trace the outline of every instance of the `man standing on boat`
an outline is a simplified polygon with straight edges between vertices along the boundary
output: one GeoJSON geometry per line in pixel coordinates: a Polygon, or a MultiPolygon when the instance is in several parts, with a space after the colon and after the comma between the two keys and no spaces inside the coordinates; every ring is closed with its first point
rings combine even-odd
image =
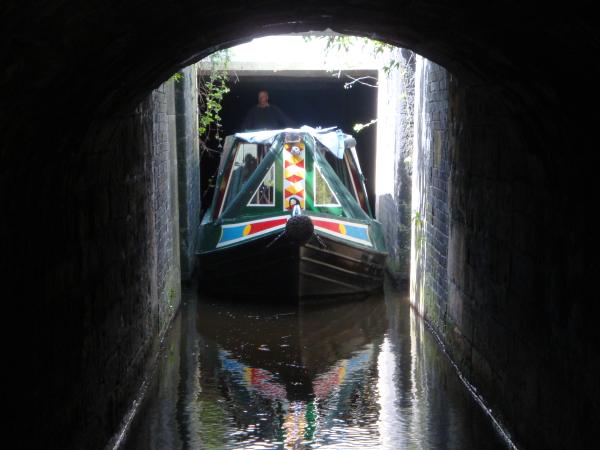
{"type": "Polygon", "coordinates": [[[263,89],[258,92],[258,104],[251,109],[247,114],[242,125],[242,129],[246,131],[252,131],[272,129],[282,129],[291,126],[291,120],[285,115],[281,109],[276,106],[269,103],[269,92],[263,89]]]}

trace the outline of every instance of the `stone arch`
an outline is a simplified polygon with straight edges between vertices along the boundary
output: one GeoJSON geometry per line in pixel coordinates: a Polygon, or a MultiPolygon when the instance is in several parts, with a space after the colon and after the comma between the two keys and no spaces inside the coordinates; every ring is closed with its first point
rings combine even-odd
{"type": "MultiPolygon", "coordinates": [[[[308,1],[299,5],[292,2],[263,1],[255,5],[237,1],[210,4],[188,0],[174,3],[155,0],[141,4],[123,5],[118,2],[105,2],[98,8],[65,0],[58,9],[52,6],[43,7],[32,13],[16,10],[4,31],[15,50],[8,53],[8,83],[17,89],[7,94],[9,98],[23,97],[23,90],[32,80],[41,89],[49,85],[64,87],[68,98],[78,98],[82,109],[92,112],[101,104],[108,109],[127,101],[134,103],[174,72],[220,47],[231,45],[255,36],[330,28],[343,33],[371,36],[415,51],[443,66],[463,79],[514,80],[522,78],[519,74],[538,64],[526,56],[534,49],[539,59],[552,53],[543,43],[556,34],[556,28],[571,18],[558,16],[552,11],[547,11],[553,21],[537,23],[536,33],[529,32],[531,17],[539,13],[536,8],[520,5],[518,12],[507,7],[491,9],[486,5],[468,5],[453,1],[439,2],[370,2],[308,1]],[[39,77],[40,71],[27,72],[19,68],[42,66],[44,77],[39,77]]],[[[61,94],[45,91],[43,95],[52,98],[61,94]]],[[[572,30],[560,30],[564,34],[581,34],[572,30]]]]}

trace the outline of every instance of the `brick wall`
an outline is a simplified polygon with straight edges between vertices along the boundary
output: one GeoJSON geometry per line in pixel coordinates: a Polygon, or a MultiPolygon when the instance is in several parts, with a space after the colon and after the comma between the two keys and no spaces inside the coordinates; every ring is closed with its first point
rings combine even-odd
{"type": "Polygon", "coordinates": [[[138,390],[148,366],[152,363],[158,343],[179,303],[179,262],[173,237],[177,231],[177,205],[172,202],[170,166],[175,150],[168,145],[167,107],[171,88],[168,83],[153,91],[132,113],[96,120],[78,149],[63,154],[60,162],[50,160],[28,170],[43,186],[28,204],[20,204],[21,228],[15,228],[15,258],[34,254],[23,252],[35,232],[35,242],[43,240],[45,249],[26,262],[15,259],[16,266],[30,269],[15,271],[11,281],[20,285],[21,298],[6,305],[13,317],[29,317],[19,335],[23,346],[13,360],[19,384],[28,388],[19,392],[19,401],[12,407],[19,444],[14,448],[102,448],[117,428],[138,390]],[[36,315],[19,314],[35,300],[36,315]]]}
{"type": "Polygon", "coordinates": [[[420,218],[413,226],[413,247],[412,301],[446,343],[449,354],[485,401],[505,424],[517,443],[526,448],[585,448],[591,432],[586,424],[598,409],[592,399],[597,398],[598,388],[591,375],[597,371],[599,358],[590,356],[598,333],[585,312],[586,296],[581,294],[585,270],[582,240],[585,224],[580,201],[580,178],[572,168],[578,157],[561,146],[561,129],[554,124],[559,115],[527,109],[526,105],[538,94],[532,89],[516,92],[492,86],[474,86],[462,83],[436,64],[421,58],[417,73],[417,114],[413,196],[413,210],[420,218]]]}
{"type": "Polygon", "coordinates": [[[440,329],[444,329],[444,324],[448,294],[446,273],[447,269],[448,227],[448,192],[450,131],[448,120],[449,99],[448,94],[449,75],[443,68],[419,57],[416,75],[415,109],[416,113],[415,134],[415,153],[413,157],[413,230],[412,234],[414,274],[412,282],[413,290],[413,300],[421,312],[440,329]]]}

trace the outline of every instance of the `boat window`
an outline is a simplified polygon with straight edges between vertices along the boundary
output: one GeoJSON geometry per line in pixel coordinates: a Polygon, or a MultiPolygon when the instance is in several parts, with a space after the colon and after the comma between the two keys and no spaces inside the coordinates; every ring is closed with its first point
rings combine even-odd
{"type": "Polygon", "coordinates": [[[315,180],[314,184],[315,196],[315,206],[341,206],[337,198],[324,177],[323,176],[319,167],[315,162],[314,166],[315,168],[314,172],[315,180]]]}
{"type": "Polygon", "coordinates": [[[258,144],[240,143],[237,150],[234,161],[234,170],[241,169],[241,178],[244,183],[252,174],[258,165],[258,144]]]}
{"type": "Polygon", "coordinates": [[[240,191],[245,183],[255,171],[263,156],[261,151],[263,146],[244,142],[239,142],[233,158],[233,164],[225,201],[225,207],[227,207],[240,191]]]}
{"type": "Polygon", "coordinates": [[[345,152],[344,159],[349,175],[349,181],[352,187],[351,192],[353,192],[361,207],[366,213],[370,214],[370,210],[368,204],[360,170],[357,159],[355,149],[351,148],[345,152]]]}
{"type": "MultiPolygon", "coordinates": [[[[332,153],[323,148],[322,147],[321,151],[323,155],[331,167],[335,172],[338,176],[342,182],[350,192],[356,195],[352,181],[352,177],[344,160],[345,159],[340,159],[331,154],[332,153]]],[[[358,198],[355,199],[358,201],[358,198]]]]}
{"type": "Polygon", "coordinates": [[[220,184],[216,193],[216,200],[213,212],[213,219],[216,219],[221,213],[223,209],[224,205],[224,200],[227,194],[233,161],[232,159],[229,159],[225,166],[220,184]]]}
{"type": "Polygon", "coordinates": [[[275,167],[276,166],[272,165],[255,192],[252,198],[248,204],[248,206],[275,206],[275,191],[274,193],[275,185],[275,167]]]}
{"type": "Polygon", "coordinates": [[[346,148],[343,159],[337,158],[324,148],[320,148],[321,153],[336,173],[342,182],[354,197],[361,207],[366,213],[371,214],[364,189],[362,178],[356,155],[355,148],[346,148]]]}

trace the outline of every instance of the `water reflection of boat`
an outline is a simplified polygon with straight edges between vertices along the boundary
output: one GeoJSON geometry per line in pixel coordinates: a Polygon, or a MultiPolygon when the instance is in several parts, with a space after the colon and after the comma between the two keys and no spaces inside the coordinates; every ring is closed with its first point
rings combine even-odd
{"type": "Polygon", "coordinates": [[[376,343],[381,340],[386,327],[385,304],[379,296],[361,301],[317,307],[313,305],[268,311],[247,305],[233,307],[221,304],[203,304],[198,307],[198,327],[202,335],[218,345],[221,369],[229,372],[231,381],[254,390],[266,398],[276,398],[289,401],[301,400],[305,401],[315,397],[323,398],[328,395],[351,374],[367,366],[377,349],[376,343]]]}
{"type": "Polygon", "coordinates": [[[237,134],[227,138],[221,160],[213,201],[202,221],[199,253],[201,276],[206,287],[217,293],[244,296],[274,297],[282,299],[358,294],[380,289],[383,281],[383,267],[386,255],[381,226],[372,216],[353,138],[336,130],[319,130],[305,128],[237,134]]]}
{"type": "Polygon", "coordinates": [[[338,417],[353,416],[358,411],[376,408],[373,395],[367,396],[371,400],[368,405],[361,404],[365,389],[369,390],[379,351],[387,325],[384,299],[378,296],[359,301],[322,305],[302,305],[275,309],[245,304],[205,303],[198,305],[197,326],[205,350],[201,365],[205,384],[218,384],[228,416],[247,443],[254,439],[263,442],[281,441],[285,448],[305,448],[298,443],[312,440],[320,428],[333,426],[338,417]]]}
{"type": "Polygon", "coordinates": [[[505,449],[511,447],[495,430],[495,425],[473,399],[425,326],[404,301],[388,296],[385,307],[376,301],[308,311],[297,309],[263,311],[256,308],[203,304],[198,312],[195,300],[182,303],[182,314],[176,316],[166,342],[164,358],[160,358],[157,373],[134,420],[123,448],[129,450],[222,449],[415,448],[505,449]],[[295,360],[302,375],[297,378],[285,364],[295,360]],[[308,383],[302,390],[290,386],[301,379],[308,383]]]}

